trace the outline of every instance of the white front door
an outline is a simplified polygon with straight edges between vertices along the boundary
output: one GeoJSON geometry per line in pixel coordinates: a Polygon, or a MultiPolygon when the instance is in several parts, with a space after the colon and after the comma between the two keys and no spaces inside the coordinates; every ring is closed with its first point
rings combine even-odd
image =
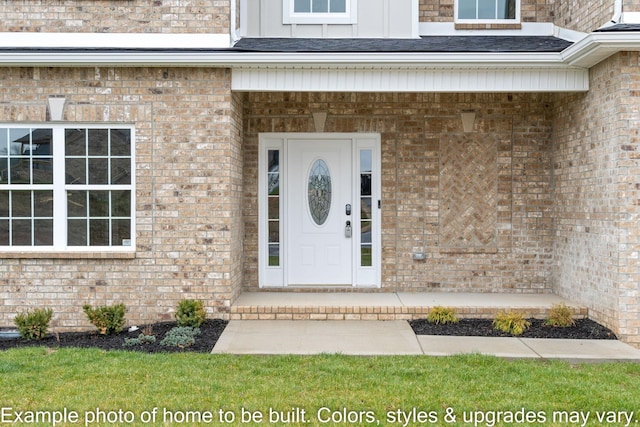
{"type": "Polygon", "coordinates": [[[289,140],[287,162],[287,176],[286,185],[288,189],[286,202],[287,256],[289,267],[286,271],[288,285],[352,285],[352,235],[353,225],[352,204],[352,153],[351,140],[333,140],[325,141],[303,140],[289,140]]]}
{"type": "Polygon", "coordinates": [[[378,134],[261,134],[259,144],[259,283],[261,287],[308,286],[358,286],[379,287],[381,280],[380,171],[380,138],[378,134]]]}

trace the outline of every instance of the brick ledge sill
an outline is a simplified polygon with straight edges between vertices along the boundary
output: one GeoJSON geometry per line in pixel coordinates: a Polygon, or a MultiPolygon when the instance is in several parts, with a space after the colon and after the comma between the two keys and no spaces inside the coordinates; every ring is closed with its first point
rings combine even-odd
{"type": "Polygon", "coordinates": [[[98,251],[96,252],[0,252],[0,259],[136,259],[136,252],[102,252],[98,251]]]}

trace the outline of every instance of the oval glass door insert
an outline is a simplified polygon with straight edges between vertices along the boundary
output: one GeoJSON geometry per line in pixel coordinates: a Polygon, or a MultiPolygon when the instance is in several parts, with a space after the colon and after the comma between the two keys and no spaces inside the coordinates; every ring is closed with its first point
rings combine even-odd
{"type": "Polygon", "coordinates": [[[332,197],[332,191],[331,178],[328,166],[324,160],[318,158],[311,167],[308,179],[308,198],[309,210],[314,222],[319,226],[323,225],[326,221],[328,217],[331,205],[332,197]]]}

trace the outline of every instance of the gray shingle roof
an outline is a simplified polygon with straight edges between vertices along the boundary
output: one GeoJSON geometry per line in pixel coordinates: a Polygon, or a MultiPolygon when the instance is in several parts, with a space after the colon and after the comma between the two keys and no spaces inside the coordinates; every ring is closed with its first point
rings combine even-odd
{"type": "Polygon", "coordinates": [[[596,30],[596,32],[629,32],[640,31],[640,24],[616,24],[614,25],[596,30]]]}
{"type": "Polygon", "coordinates": [[[393,53],[406,53],[410,52],[423,53],[475,53],[488,52],[492,53],[543,52],[551,53],[560,52],[573,44],[566,40],[550,36],[424,36],[417,39],[371,39],[283,38],[244,38],[235,43],[234,50],[248,52],[314,53],[374,53],[378,52],[393,53]]]}

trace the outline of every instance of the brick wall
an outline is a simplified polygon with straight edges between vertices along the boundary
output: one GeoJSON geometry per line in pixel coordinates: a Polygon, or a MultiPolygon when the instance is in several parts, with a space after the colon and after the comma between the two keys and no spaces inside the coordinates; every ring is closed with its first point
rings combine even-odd
{"type": "MultiPolygon", "coordinates": [[[[454,18],[454,0],[420,0],[419,5],[419,16],[420,22],[453,22],[454,18]]],[[[522,22],[553,22],[555,5],[553,0],[521,0],[521,18],[522,22]]]]}
{"type": "Polygon", "coordinates": [[[626,12],[639,12],[640,10],[640,0],[623,0],[623,10],[626,12]]]}
{"type": "MultiPolygon", "coordinates": [[[[244,227],[243,213],[244,207],[244,157],[243,146],[244,142],[243,123],[243,98],[241,94],[234,93],[231,97],[231,103],[229,152],[230,156],[230,185],[229,189],[231,200],[229,215],[230,227],[226,234],[230,248],[231,257],[229,283],[223,293],[231,296],[225,303],[231,305],[240,294],[244,278],[244,249],[243,245],[244,227]]],[[[225,159],[216,158],[215,163],[220,162],[224,165],[225,159]]],[[[226,130],[220,129],[221,136],[226,134],[226,130]]]]}
{"type": "Polygon", "coordinates": [[[590,92],[583,94],[559,96],[556,106],[556,117],[554,159],[555,225],[554,254],[557,264],[554,281],[559,294],[589,307],[591,316],[611,327],[630,342],[640,343],[640,293],[640,263],[638,259],[640,235],[640,141],[637,136],[640,125],[640,66],[637,53],[621,53],[592,68],[590,75],[590,92]]]}
{"type": "MultiPolygon", "coordinates": [[[[311,110],[328,111],[325,132],[380,132],[382,141],[383,291],[405,290],[546,292],[551,289],[552,231],[550,187],[550,140],[552,120],[551,96],[547,95],[473,94],[454,94],[252,93],[246,95],[245,118],[245,224],[246,240],[245,286],[249,289],[257,288],[257,145],[259,132],[314,132],[311,110]],[[443,247],[444,237],[440,232],[450,224],[441,223],[448,193],[441,188],[442,172],[448,165],[445,153],[451,137],[488,148],[489,157],[478,161],[495,170],[494,182],[487,185],[494,190],[495,201],[475,207],[477,215],[494,218],[490,221],[481,220],[471,225],[487,225],[492,240],[487,244],[470,243],[461,247],[443,247]],[[478,113],[474,134],[463,134],[460,111],[473,108],[478,113]],[[428,260],[422,262],[412,261],[413,251],[426,251],[428,260]]],[[[476,177],[471,172],[462,183],[467,185],[476,177]]],[[[453,233],[464,234],[460,228],[453,233]]]]}
{"type": "Polygon", "coordinates": [[[560,27],[583,32],[592,32],[611,20],[614,12],[614,0],[598,1],[569,0],[565,1],[557,1],[555,8],[555,19],[553,22],[560,27]]]}
{"type": "Polygon", "coordinates": [[[0,32],[84,32],[107,33],[229,33],[229,0],[138,0],[134,2],[98,0],[87,2],[79,2],[71,0],[27,0],[23,1],[5,1],[0,4],[0,32]]]}
{"type": "Polygon", "coordinates": [[[137,247],[135,258],[117,257],[102,253],[93,254],[97,259],[60,254],[17,257],[7,254],[0,257],[0,326],[10,326],[15,313],[30,307],[52,307],[55,312],[53,325],[60,328],[90,327],[81,311],[82,303],[103,304],[124,302],[129,310],[127,316],[132,324],[171,318],[177,304],[183,297],[206,300],[209,316],[227,317],[229,302],[237,295],[242,278],[242,246],[236,237],[242,234],[242,221],[238,220],[242,199],[242,158],[240,125],[242,117],[237,98],[231,96],[229,71],[224,69],[158,68],[1,68],[0,73],[3,89],[0,95],[0,122],[46,122],[46,97],[51,94],[66,95],[65,121],[133,123],[136,131],[136,183],[137,247]]]}

